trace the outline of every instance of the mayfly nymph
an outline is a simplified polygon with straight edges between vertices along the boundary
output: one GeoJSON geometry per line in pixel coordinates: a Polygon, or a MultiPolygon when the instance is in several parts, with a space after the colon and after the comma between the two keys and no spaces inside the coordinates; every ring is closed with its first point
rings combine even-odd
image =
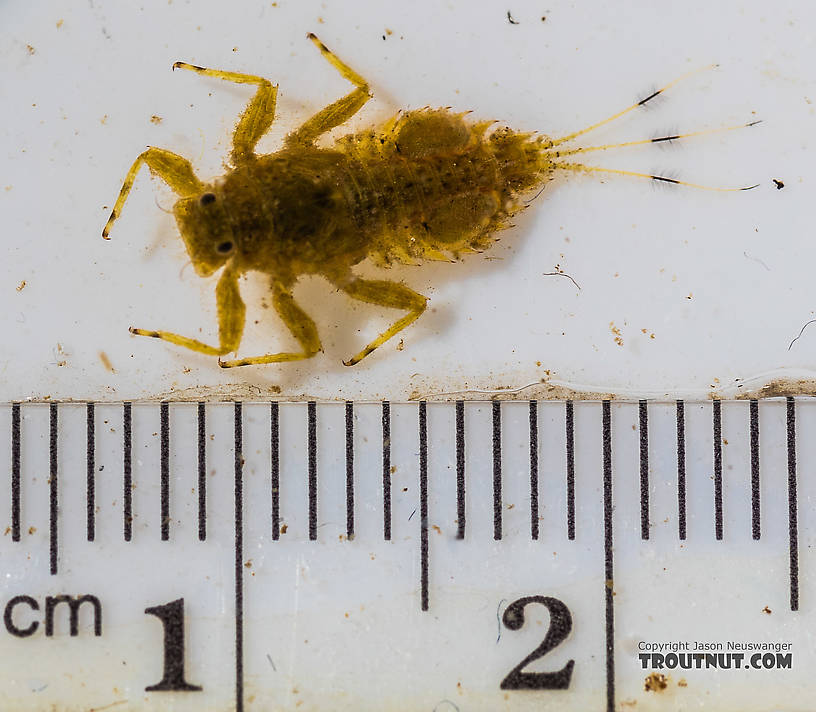
{"type": "Polygon", "coordinates": [[[568,148],[563,145],[633,110],[680,81],[682,77],[607,119],[557,139],[493,126],[493,121],[474,122],[445,108],[402,111],[379,127],[341,137],[329,149],[315,145],[316,139],[350,119],[371,97],[368,83],[312,35],[307,36],[355,90],[318,112],[286,137],[282,148],[273,154],[257,155],[254,147],[274,121],[278,87],[262,77],[204,68],[177,61],[172,67],[258,88],[241,117],[232,136],[231,171],[210,183],[195,176],[189,161],[165,149],[150,147],[139,156],[130,168],[102,235],[107,239],[113,222],[117,219],[143,163],[179,196],[172,210],[196,273],[204,278],[223,268],[216,289],[219,341],[218,347],[171,332],[130,328],[131,333],[161,339],[201,353],[218,356],[221,367],[306,360],[322,349],[315,322],[294,300],[292,290],[300,275],[319,274],[354,299],[407,312],[344,364],[354,365],[417,319],[426,308],[427,298],[397,281],[362,279],[351,269],[366,258],[385,268],[395,262],[413,264],[426,260],[455,260],[465,253],[485,250],[512,216],[524,207],[523,197],[541,190],[556,171],[600,171],[690,185],[670,178],[602,168],[575,162],[573,156],[590,151],[678,139],[709,132],[705,131],[595,147],[568,148]],[[225,361],[220,357],[238,350],[244,328],[246,310],[237,285],[240,274],[254,270],[270,275],[273,306],[300,346],[300,350],[225,361]]]}

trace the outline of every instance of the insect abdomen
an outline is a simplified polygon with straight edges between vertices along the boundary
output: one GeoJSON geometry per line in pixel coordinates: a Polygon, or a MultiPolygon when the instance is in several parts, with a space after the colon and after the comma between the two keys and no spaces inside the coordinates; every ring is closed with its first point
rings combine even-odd
{"type": "Polygon", "coordinates": [[[466,122],[461,116],[442,110],[422,110],[399,115],[380,131],[346,137],[339,142],[359,161],[362,188],[356,212],[371,234],[370,254],[375,260],[386,264],[393,261],[412,262],[422,259],[448,259],[462,252],[484,249],[489,243],[492,235],[514,211],[516,196],[538,185],[541,179],[540,141],[503,128],[484,138],[488,123],[474,124],[466,122]]]}

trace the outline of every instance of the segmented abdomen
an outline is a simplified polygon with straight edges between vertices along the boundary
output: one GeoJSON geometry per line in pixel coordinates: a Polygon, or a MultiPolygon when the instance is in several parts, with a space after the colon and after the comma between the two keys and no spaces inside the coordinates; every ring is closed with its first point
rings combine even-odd
{"type": "Polygon", "coordinates": [[[422,110],[400,114],[377,131],[344,137],[337,144],[352,160],[356,196],[351,207],[355,221],[369,238],[369,256],[384,265],[396,261],[411,263],[424,259],[455,259],[463,252],[483,250],[494,239],[493,235],[518,208],[518,197],[541,183],[546,164],[541,157],[541,139],[502,128],[485,135],[492,122],[469,123],[461,115],[442,110],[422,110]]]}

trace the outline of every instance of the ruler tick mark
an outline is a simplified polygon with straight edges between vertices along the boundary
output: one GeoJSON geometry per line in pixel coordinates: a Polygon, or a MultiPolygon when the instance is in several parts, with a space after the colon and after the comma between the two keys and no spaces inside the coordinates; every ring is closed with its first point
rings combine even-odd
{"type": "Polygon", "coordinates": [[[786,401],[788,480],[789,528],[789,558],[790,580],[790,605],[791,611],[799,611],[799,573],[798,548],[797,480],[796,447],[796,404],[793,397],[788,397],[786,401]]]}
{"type": "Polygon", "coordinates": [[[207,533],[206,522],[206,411],[206,407],[204,402],[197,403],[197,435],[198,457],[198,536],[200,541],[205,541],[207,533]]]}
{"type": "Polygon", "coordinates": [[[391,452],[390,423],[390,404],[387,400],[382,402],[382,437],[383,445],[382,456],[383,504],[383,536],[386,541],[391,540],[391,460],[390,456],[391,452]]]}
{"type": "Polygon", "coordinates": [[[714,476],[715,523],[715,536],[717,540],[723,540],[723,490],[722,467],[722,425],[721,404],[721,400],[713,400],[713,446],[714,452],[713,456],[714,476]]]}
{"type": "Polygon", "coordinates": [[[760,489],[759,432],[758,401],[753,398],[750,402],[750,435],[751,469],[752,511],[752,538],[758,541],[761,537],[761,512],[760,489]]]}
{"type": "Polygon", "coordinates": [[[684,401],[677,399],[676,404],[677,459],[678,525],[678,534],[681,541],[686,539],[687,530],[686,523],[686,473],[685,428],[684,401]]]}
{"type": "Polygon", "coordinates": [[[243,616],[244,612],[243,589],[243,462],[242,449],[243,445],[242,418],[242,405],[239,401],[234,403],[234,536],[235,606],[235,664],[236,712],[243,712],[244,708],[243,638],[243,616]]]}
{"type": "Polygon", "coordinates": [[[649,508],[649,458],[648,435],[648,409],[646,400],[640,400],[639,402],[640,478],[641,518],[641,540],[649,540],[650,513],[649,508]]]}
{"type": "Polygon", "coordinates": [[[308,497],[309,519],[309,539],[313,541],[317,540],[317,523],[318,513],[317,490],[317,426],[316,401],[309,401],[307,405],[308,421],[308,435],[307,439],[308,461],[308,497]]]}
{"type": "Polygon", "coordinates": [[[458,400],[455,405],[456,460],[456,468],[457,478],[456,482],[457,506],[457,539],[464,539],[466,528],[466,511],[465,502],[466,492],[465,469],[465,424],[464,401],[458,400]]]}
{"type": "Polygon", "coordinates": [[[535,540],[539,539],[539,499],[538,466],[538,424],[537,401],[531,400],[529,403],[529,426],[530,448],[530,492],[531,538],[535,540]]]}
{"type": "Polygon", "coordinates": [[[95,426],[94,403],[89,401],[86,405],[86,517],[86,535],[87,541],[91,542],[95,540],[95,426]]]}
{"type": "Polygon", "coordinates": [[[614,650],[614,607],[613,603],[614,587],[613,542],[613,522],[612,518],[613,508],[611,411],[610,400],[603,400],[602,405],[602,438],[603,460],[603,486],[605,586],[606,640],[606,672],[607,694],[607,712],[615,712],[615,673],[614,650]]]}
{"type": "Polygon", "coordinates": [[[279,422],[279,406],[278,402],[271,402],[270,407],[270,439],[271,461],[271,509],[272,537],[275,541],[279,540],[281,527],[280,518],[280,445],[279,422]]]}
{"type": "Polygon", "coordinates": [[[58,403],[50,403],[49,410],[49,424],[50,486],[50,508],[49,525],[50,535],[50,575],[56,575],[58,567],[58,403]]]}
{"type": "Polygon", "coordinates": [[[20,403],[12,403],[12,425],[11,440],[12,454],[11,491],[12,539],[15,543],[20,541],[21,470],[21,430],[20,403]]]}
{"type": "Polygon", "coordinates": [[[421,611],[427,611],[429,607],[429,595],[428,591],[429,579],[429,552],[428,529],[428,474],[427,463],[428,459],[427,440],[427,405],[425,401],[420,401],[418,410],[419,430],[419,476],[420,498],[420,531],[421,585],[421,611]]]}
{"type": "Polygon", "coordinates": [[[565,406],[566,453],[566,466],[567,532],[569,540],[575,540],[575,467],[574,444],[574,410],[572,400],[567,400],[565,406]]]}
{"type": "Polygon", "coordinates": [[[161,527],[161,541],[169,541],[170,508],[169,504],[170,494],[169,453],[170,446],[169,419],[169,404],[166,400],[160,403],[160,505],[161,527]]]}
{"type": "Polygon", "coordinates": [[[345,426],[346,448],[346,521],[347,539],[352,539],[354,535],[354,435],[353,427],[354,415],[354,405],[352,401],[346,401],[345,406],[345,426]]]}
{"type": "Polygon", "coordinates": [[[493,497],[494,519],[494,540],[502,540],[502,468],[501,445],[501,402],[497,400],[492,402],[492,441],[493,471],[493,497]]]}
{"type": "Polygon", "coordinates": [[[123,406],[123,537],[126,542],[130,542],[132,538],[132,417],[132,404],[124,401],[123,406]]]}

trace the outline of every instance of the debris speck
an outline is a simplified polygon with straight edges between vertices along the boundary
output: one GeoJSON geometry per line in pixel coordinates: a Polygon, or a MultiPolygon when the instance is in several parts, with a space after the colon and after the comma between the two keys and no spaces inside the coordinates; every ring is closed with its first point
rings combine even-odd
{"type": "Polygon", "coordinates": [[[56,28],[59,29],[61,28],[64,22],[64,20],[63,19],[59,19],[56,23],[56,28]]]}
{"type": "Polygon", "coordinates": [[[610,332],[613,334],[615,343],[619,346],[623,346],[623,341],[619,327],[615,325],[614,321],[610,321],[609,326],[610,332]]]}
{"type": "Polygon", "coordinates": [[[762,609],[762,612],[768,615],[769,615],[773,612],[772,611],[767,605],[762,609]]]}
{"type": "Polygon", "coordinates": [[[553,272],[542,273],[542,276],[560,276],[568,278],[575,285],[577,289],[581,290],[580,286],[572,276],[568,274],[562,269],[560,265],[556,265],[553,272]]]}
{"type": "Polygon", "coordinates": [[[400,339],[400,340],[397,345],[397,350],[400,351],[404,350],[404,339],[400,339]]]}
{"type": "Polygon", "coordinates": [[[15,288],[17,292],[21,292],[26,286],[27,284],[26,280],[21,280],[17,287],[15,288]]]}
{"type": "Polygon", "coordinates": [[[788,347],[788,351],[790,351],[793,345],[803,334],[805,330],[808,326],[816,321],[816,319],[811,319],[802,326],[799,333],[790,343],[788,347]]]}
{"type": "Polygon", "coordinates": [[[507,18],[509,23],[513,25],[516,25],[521,24],[513,18],[509,9],[507,12],[507,18]]]}
{"type": "Polygon", "coordinates": [[[27,52],[28,50],[29,55],[34,55],[36,52],[36,50],[32,45],[28,44],[26,46],[27,52]]]}
{"type": "Polygon", "coordinates": [[[151,122],[152,123],[156,125],[161,124],[163,120],[160,116],[156,115],[152,115],[150,120],[151,122]]]}
{"type": "Polygon", "coordinates": [[[116,373],[116,372],[108,356],[104,351],[100,351],[98,355],[100,360],[107,371],[111,373],[116,373]]]}
{"type": "Polygon", "coordinates": [[[785,187],[784,186],[784,182],[780,180],[776,179],[773,179],[773,182],[778,190],[780,190],[785,187]]]}
{"type": "Polygon", "coordinates": [[[759,258],[751,256],[745,250],[743,253],[746,258],[756,262],[762,265],[767,271],[771,271],[767,264],[759,258]]]}
{"type": "Polygon", "coordinates": [[[659,692],[665,690],[668,685],[668,680],[665,674],[657,672],[652,672],[645,678],[644,690],[648,692],[659,692]]]}

